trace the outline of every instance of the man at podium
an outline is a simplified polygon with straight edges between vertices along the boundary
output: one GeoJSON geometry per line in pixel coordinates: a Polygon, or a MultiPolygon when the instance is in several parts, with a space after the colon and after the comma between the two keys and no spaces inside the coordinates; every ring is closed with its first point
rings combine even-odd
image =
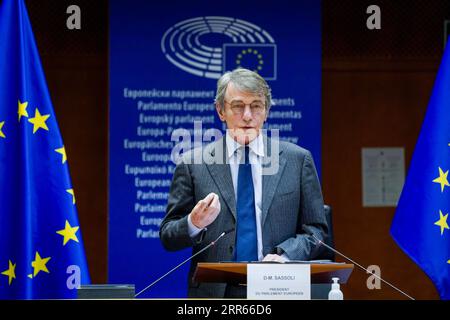
{"type": "Polygon", "coordinates": [[[258,73],[240,68],[224,74],[218,81],[215,105],[220,120],[226,123],[227,128],[225,136],[203,147],[184,153],[175,170],[170,190],[166,214],[160,229],[160,238],[164,247],[172,251],[193,247],[193,255],[216,239],[222,232],[231,228],[235,229],[219,240],[216,244],[193,259],[190,267],[188,297],[233,297],[242,298],[246,296],[246,287],[220,283],[194,283],[192,277],[198,262],[244,261],[257,261],[312,260],[319,254],[319,247],[312,235],[323,241],[328,232],[320,184],[311,153],[307,150],[293,144],[269,137],[262,129],[271,108],[271,91],[265,80],[258,73]]]}

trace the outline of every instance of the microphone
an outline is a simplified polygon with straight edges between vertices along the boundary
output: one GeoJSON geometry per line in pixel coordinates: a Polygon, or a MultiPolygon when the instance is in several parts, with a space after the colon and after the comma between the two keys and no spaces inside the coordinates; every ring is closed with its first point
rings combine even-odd
{"type": "Polygon", "coordinates": [[[231,228],[221,233],[217,238],[195,254],[185,260],[175,267],[159,278],[145,288],[135,295],[135,298],[142,294],[143,293],[151,287],[163,279],[174,271],[176,270],[187,262],[206,250],[212,246],[214,246],[217,242],[219,240],[226,235],[235,230],[235,228],[231,228]]]}
{"type": "Polygon", "coordinates": [[[367,272],[369,274],[371,274],[389,286],[407,297],[412,300],[416,300],[415,299],[401,290],[394,286],[394,285],[383,279],[374,273],[373,273],[369,271],[361,265],[351,259],[330,246],[326,244],[315,236],[316,235],[312,234],[312,237],[317,241],[319,245],[323,245],[324,246],[328,249],[332,251],[345,259],[356,265],[360,268],[367,272]]]}

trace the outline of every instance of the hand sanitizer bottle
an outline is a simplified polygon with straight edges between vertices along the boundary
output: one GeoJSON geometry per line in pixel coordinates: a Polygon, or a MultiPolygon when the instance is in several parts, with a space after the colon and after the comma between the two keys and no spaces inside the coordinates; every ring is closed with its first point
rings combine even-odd
{"type": "Polygon", "coordinates": [[[329,293],[328,298],[330,300],[343,300],[343,294],[341,290],[340,291],[339,278],[335,277],[336,278],[332,278],[333,282],[332,285],[332,289],[329,293]]]}

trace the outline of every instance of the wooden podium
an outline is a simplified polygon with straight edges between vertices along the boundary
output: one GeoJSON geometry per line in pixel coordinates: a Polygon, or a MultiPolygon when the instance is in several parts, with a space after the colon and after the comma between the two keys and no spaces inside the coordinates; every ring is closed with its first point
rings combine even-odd
{"type": "MultiPolygon", "coordinates": [[[[198,264],[193,277],[194,282],[214,282],[234,284],[246,284],[247,280],[247,263],[223,262],[221,263],[198,263],[198,264]]],[[[341,284],[346,283],[354,267],[353,264],[334,263],[326,264],[317,264],[311,263],[311,284],[332,284],[332,277],[338,277],[341,284]]],[[[289,264],[295,264],[295,262],[289,262],[289,264]]],[[[267,263],[265,262],[255,262],[258,263],[267,263]]],[[[303,265],[306,263],[298,263],[303,265]]]]}

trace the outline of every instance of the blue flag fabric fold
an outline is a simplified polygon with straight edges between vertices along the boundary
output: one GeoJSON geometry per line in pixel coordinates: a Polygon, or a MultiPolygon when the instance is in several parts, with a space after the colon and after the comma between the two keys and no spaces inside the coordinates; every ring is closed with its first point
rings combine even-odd
{"type": "Polygon", "coordinates": [[[449,182],[450,158],[450,46],[447,44],[435,82],[428,108],[415,149],[406,180],[391,227],[391,235],[402,249],[431,279],[438,291],[441,299],[450,300],[450,235],[448,215],[450,211],[450,186],[449,182]]]}
{"type": "Polygon", "coordinates": [[[53,109],[25,5],[23,0],[2,0],[0,4],[0,261],[0,299],[21,299],[72,298],[76,297],[76,288],[81,284],[86,284],[90,281],[77,214],[75,196],[69,174],[66,152],[53,109]]]}

